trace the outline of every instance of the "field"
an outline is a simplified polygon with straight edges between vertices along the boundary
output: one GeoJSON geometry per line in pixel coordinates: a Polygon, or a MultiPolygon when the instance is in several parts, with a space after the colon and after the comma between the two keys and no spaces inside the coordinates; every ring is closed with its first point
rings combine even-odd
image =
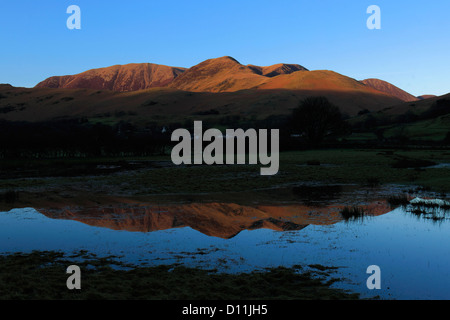
{"type": "Polygon", "coordinates": [[[115,198],[140,198],[177,194],[182,195],[193,195],[207,194],[212,196],[223,193],[238,194],[243,191],[254,191],[280,188],[303,183],[332,184],[356,184],[364,186],[371,185],[395,184],[404,185],[406,189],[422,188],[443,193],[450,193],[450,182],[448,178],[450,152],[443,150],[409,150],[401,151],[379,150],[319,150],[284,152],[280,154],[280,170],[276,176],[260,176],[259,165],[251,165],[191,166],[189,170],[173,165],[168,156],[137,158],[82,159],[18,161],[3,161],[1,175],[0,192],[3,196],[2,208],[6,209],[19,206],[34,206],[39,205],[95,202],[100,203],[115,198]],[[8,202],[5,196],[9,193],[14,196],[8,202]]]}
{"type": "Polygon", "coordinates": [[[131,299],[136,300],[239,300],[280,300],[293,299],[306,300],[317,299],[326,300],[337,299],[341,300],[358,299],[359,295],[329,287],[337,279],[323,281],[323,277],[334,270],[323,266],[312,266],[313,271],[301,272],[301,267],[291,268],[277,268],[260,272],[232,275],[209,270],[202,270],[176,266],[164,266],[137,268],[116,262],[113,257],[101,259],[83,252],[68,257],[58,252],[33,252],[29,254],[18,253],[8,256],[0,256],[0,284],[2,288],[0,299],[15,300],[32,300],[38,298],[42,300],[96,300],[100,299],[117,300],[131,299]],[[65,270],[67,266],[75,263],[83,269],[83,280],[82,290],[68,291],[65,286],[67,277],[65,270]],[[81,262],[76,259],[81,257],[85,260],[81,262]]]}

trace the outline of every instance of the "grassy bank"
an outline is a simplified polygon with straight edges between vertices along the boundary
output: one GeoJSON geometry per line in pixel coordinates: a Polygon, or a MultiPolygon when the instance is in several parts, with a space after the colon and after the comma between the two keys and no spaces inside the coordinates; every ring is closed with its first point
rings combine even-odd
{"type": "MultiPolygon", "coordinates": [[[[237,192],[262,189],[284,187],[306,182],[311,183],[336,184],[350,183],[371,186],[386,184],[400,184],[414,188],[418,186],[426,189],[444,193],[450,192],[449,167],[432,167],[432,165],[450,163],[450,152],[443,150],[414,150],[407,151],[334,149],[291,152],[280,153],[280,166],[278,174],[271,176],[260,176],[260,165],[206,165],[179,167],[172,164],[169,157],[134,159],[113,159],[37,160],[25,163],[3,162],[2,179],[0,183],[0,194],[15,192],[13,199],[17,205],[26,205],[33,206],[34,199],[42,199],[66,201],[86,198],[99,199],[106,196],[125,197],[133,197],[160,196],[166,194],[192,194],[237,192]]],[[[7,209],[8,205],[0,198],[0,206],[7,209]]]]}
{"type": "Polygon", "coordinates": [[[338,279],[323,281],[324,277],[331,268],[315,265],[316,272],[299,272],[299,268],[276,268],[265,271],[237,274],[226,274],[213,271],[174,266],[137,267],[125,266],[111,258],[98,258],[83,252],[70,257],[58,252],[33,252],[28,254],[18,253],[0,257],[0,299],[7,300],[14,299],[62,299],[66,300],[103,299],[113,300],[117,299],[178,300],[245,300],[298,299],[302,300],[319,299],[358,299],[360,295],[329,287],[338,279]],[[81,268],[81,290],[68,290],[66,286],[67,279],[70,275],[66,273],[66,268],[74,263],[81,268]],[[113,266],[126,269],[119,270],[113,266]]]}

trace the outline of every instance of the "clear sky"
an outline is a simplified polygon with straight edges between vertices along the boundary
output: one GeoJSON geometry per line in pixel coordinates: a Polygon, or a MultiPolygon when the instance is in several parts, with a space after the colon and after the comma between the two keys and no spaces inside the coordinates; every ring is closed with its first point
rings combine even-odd
{"type": "Polygon", "coordinates": [[[89,69],[129,63],[146,62],[183,67],[190,67],[204,60],[229,55],[243,64],[268,65],[279,63],[298,63],[311,70],[328,69],[356,79],[377,78],[387,81],[415,95],[428,94],[442,95],[450,92],[450,0],[371,0],[319,0],[315,1],[265,0],[130,0],[126,1],[108,0],[0,0],[0,83],[9,83],[15,86],[32,87],[49,76],[79,73],[89,69]],[[69,16],[66,12],[68,5],[78,5],[81,9],[81,30],[69,30],[65,24],[69,16]],[[365,24],[370,15],[366,11],[371,4],[381,7],[381,30],[369,30],[365,24]]]}

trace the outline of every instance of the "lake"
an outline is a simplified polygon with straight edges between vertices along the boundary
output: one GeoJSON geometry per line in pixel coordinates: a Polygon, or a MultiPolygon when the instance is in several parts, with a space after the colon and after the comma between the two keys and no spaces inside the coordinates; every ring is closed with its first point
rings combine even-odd
{"type": "Polygon", "coordinates": [[[339,267],[330,274],[334,278],[341,278],[333,286],[361,293],[362,297],[378,296],[384,299],[450,299],[450,223],[446,209],[430,206],[420,208],[416,205],[391,208],[381,196],[386,196],[386,190],[380,190],[367,197],[367,192],[353,190],[341,191],[320,204],[311,202],[264,204],[239,204],[228,202],[126,204],[119,206],[83,208],[45,209],[22,208],[0,213],[0,253],[27,252],[34,250],[55,250],[69,253],[86,250],[99,256],[117,256],[118,260],[134,264],[149,265],[180,263],[187,266],[214,269],[223,272],[244,272],[272,267],[302,265],[304,270],[310,270],[313,265],[339,267]],[[364,218],[351,221],[344,221],[339,213],[349,197],[359,200],[358,204],[368,213],[364,218]],[[369,265],[378,265],[381,270],[381,290],[369,290],[365,283],[369,276],[366,272],[369,265]]]}

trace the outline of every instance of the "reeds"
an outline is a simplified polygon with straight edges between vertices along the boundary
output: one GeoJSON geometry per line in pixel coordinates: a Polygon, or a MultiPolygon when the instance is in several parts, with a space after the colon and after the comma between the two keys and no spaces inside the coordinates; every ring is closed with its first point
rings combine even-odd
{"type": "Polygon", "coordinates": [[[391,207],[395,207],[404,206],[408,205],[410,203],[409,198],[406,194],[400,194],[398,195],[392,195],[387,198],[387,201],[391,207]]]}
{"type": "Polygon", "coordinates": [[[450,212],[450,202],[447,201],[437,200],[416,199],[410,203],[408,212],[418,218],[422,218],[424,219],[431,220],[434,222],[440,222],[446,219],[450,212]]]}
{"type": "Polygon", "coordinates": [[[367,216],[367,212],[363,208],[356,206],[345,206],[340,212],[342,218],[346,221],[361,221],[367,216]]]}

